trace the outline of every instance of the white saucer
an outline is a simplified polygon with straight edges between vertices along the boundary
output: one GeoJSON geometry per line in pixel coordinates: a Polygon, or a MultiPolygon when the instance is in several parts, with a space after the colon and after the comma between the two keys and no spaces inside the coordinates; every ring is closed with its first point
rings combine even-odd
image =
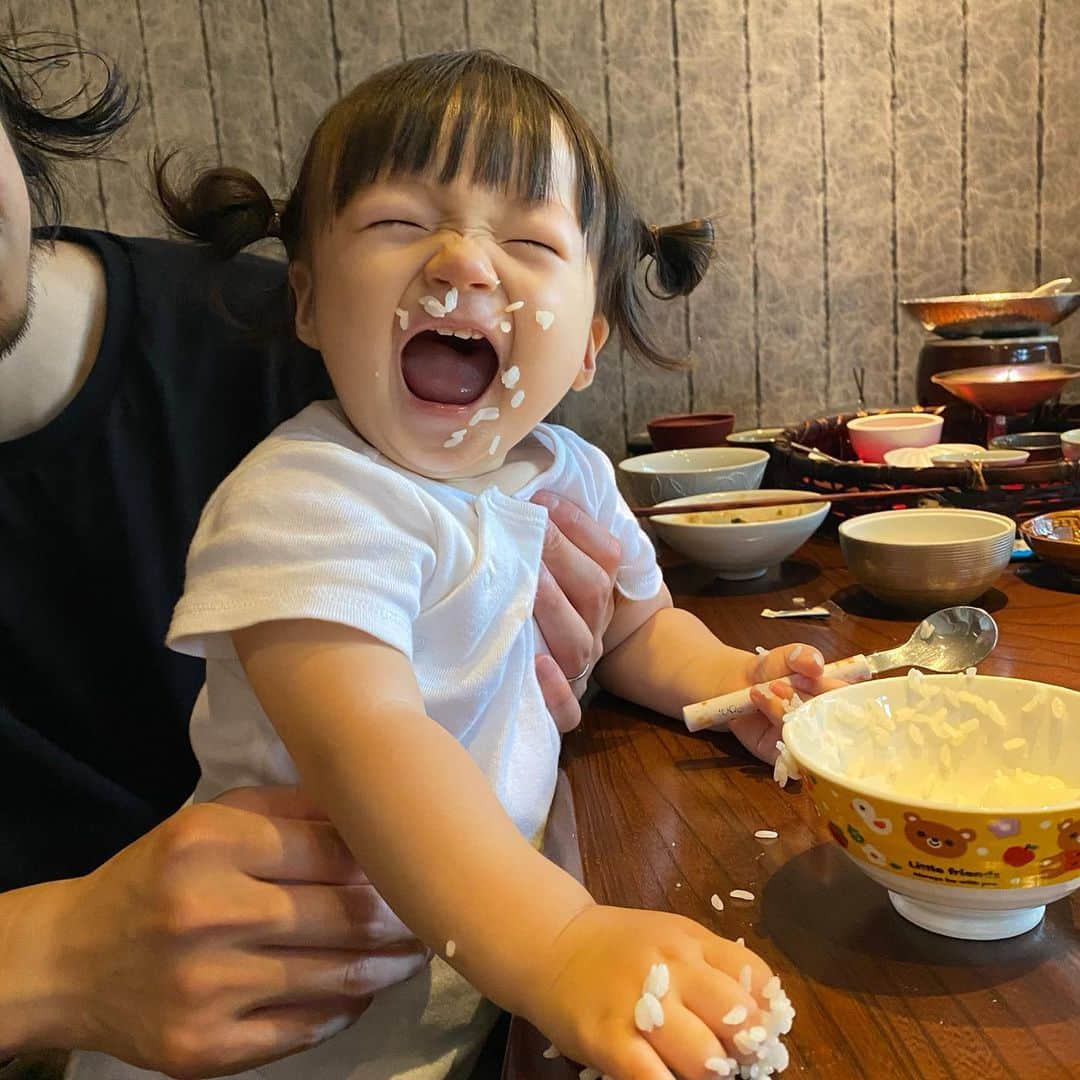
{"type": "Polygon", "coordinates": [[[933,466],[933,458],[938,455],[951,452],[964,453],[979,451],[985,452],[985,448],[972,444],[955,444],[940,443],[922,447],[906,447],[889,450],[884,456],[885,463],[893,467],[916,468],[926,468],[933,466]]]}

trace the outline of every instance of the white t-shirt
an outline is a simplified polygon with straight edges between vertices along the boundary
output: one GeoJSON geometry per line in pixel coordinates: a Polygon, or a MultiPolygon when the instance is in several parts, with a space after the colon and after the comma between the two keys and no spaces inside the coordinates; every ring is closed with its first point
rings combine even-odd
{"type": "MultiPolygon", "coordinates": [[[[554,459],[548,468],[511,497],[490,486],[478,496],[410,473],[386,459],[354,432],[336,403],[320,401],[284,424],[250,453],[208,501],[189,552],[184,595],[176,607],[168,637],[170,647],[207,658],[207,679],[192,716],[190,739],[203,771],[193,798],[201,802],[237,785],[299,782],[295,766],[255,697],[232,647],[230,632],[269,619],[316,618],[356,627],[396,648],[410,659],[429,715],[469,750],[522,835],[539,844],[554,789],[560,739],[535,677],[534,656],[548,649],[531,615],[548,511],[527,501],[535,491],[548,490],[573,500],[617,538],[623,551],[615,587],[630,600],[652,598],[662,582],[652,546],[617,491],[612,465],[601,452],[565,428],[540,424],[533,433],[554,459]]],[[[436,957],[426,974],[382,993],[354,1026],[315,1049],[243,1075],[310,1080],[442,1077],[469,1064],[494,1014],[451,968],[436,957]]],[[[87,1071],[69,1074],[82,1080],[148,1075],[139,1071],[87,1071]]]]}

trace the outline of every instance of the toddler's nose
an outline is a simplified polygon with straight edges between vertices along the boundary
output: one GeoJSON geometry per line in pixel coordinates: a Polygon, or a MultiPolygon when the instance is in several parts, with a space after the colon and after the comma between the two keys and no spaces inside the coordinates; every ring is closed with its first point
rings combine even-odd
{"type": "Polygon", "coordinates": [[[462,293],[469,290],[487,292],[493,291],[499,282],[493,267],[482,247],[473,239],[466,236],[455,235],[447,237],[425,266],[425,276],[432,285],[446,288],[455,287],[462,293]]]}

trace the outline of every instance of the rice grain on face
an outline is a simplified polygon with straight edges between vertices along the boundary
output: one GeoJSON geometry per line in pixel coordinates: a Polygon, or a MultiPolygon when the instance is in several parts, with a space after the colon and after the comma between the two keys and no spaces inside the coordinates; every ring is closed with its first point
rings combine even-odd
{"type": "Polygon", "coordinates": [[[523,307],[525,302],[522,299],[508,304],[503,310],[507,313],[511,313],[520,309],[523,307]]]}
{"type": "Polygon", "coordinates": [[[740,889],[737,889],[730,891],[729,896],[734,899],[749,901],[753,901],[755,898],[755,894],[751,891],[740,889]]]}
{"type": "Polygon", "coordinates": [[[520,371],[517,365],[513,365],[501,374],[501,379],[502,385],[507,388],[511,389],[516,386],[520,378],[520,371]]]}
{"type": "Polygon", "coordinates": [[[525,392],[522,390],[517,390],[512,396],[510,402],[511,408],[518,409],[524,400],[525,396],[525,392]]]}
{"type": "Polygon", "coordinates": [[[409,324],[409,313],[405,310],[397,307],[394,312],[398,319],[400,329],[403,331],[407,329],[409,324]]]}
{"type": "Polygon", "coordinates": [[[541,329],[545,331],[550,328],[555,319],[554,313],[546,310],[538,310],[535,315],[536,322],[540,325],[541,329]]]}
{"type": "Polygon", "coordinates": [[[492,421],[498,419],[500,415],[499,409],[495,407],[483,407],[473,414],[469,421],[469,427],[473,427],[478,423],[488,421],[492,421]]]}
{"type": "Polygon", "coordinates": [[[453,958],[456,952],[456,943],[452,940],[447,940],[445,951],[447,958],[453,958]]]}
{"type": "Polygon", "coordinates": [[[724,905],[723,900],[718,896],[720,895],[713,893],[710,899],[711,904],[714,909],[718,911],[724,911],[724,905]]]}

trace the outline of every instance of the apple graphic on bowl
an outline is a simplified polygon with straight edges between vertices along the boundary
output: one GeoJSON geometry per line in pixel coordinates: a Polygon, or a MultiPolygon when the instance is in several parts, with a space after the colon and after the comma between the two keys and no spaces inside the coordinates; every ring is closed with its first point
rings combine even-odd
{"type": "Polygon", "coordinates": [[[1022,846],[1014,846],[1009,848],[1004,852],[1003,857],[1004,862],[1010,866],[1015,867],[1021,867],[1032,861],[1035,857],[1036,845],[1029,844],[1022,846]]]}

